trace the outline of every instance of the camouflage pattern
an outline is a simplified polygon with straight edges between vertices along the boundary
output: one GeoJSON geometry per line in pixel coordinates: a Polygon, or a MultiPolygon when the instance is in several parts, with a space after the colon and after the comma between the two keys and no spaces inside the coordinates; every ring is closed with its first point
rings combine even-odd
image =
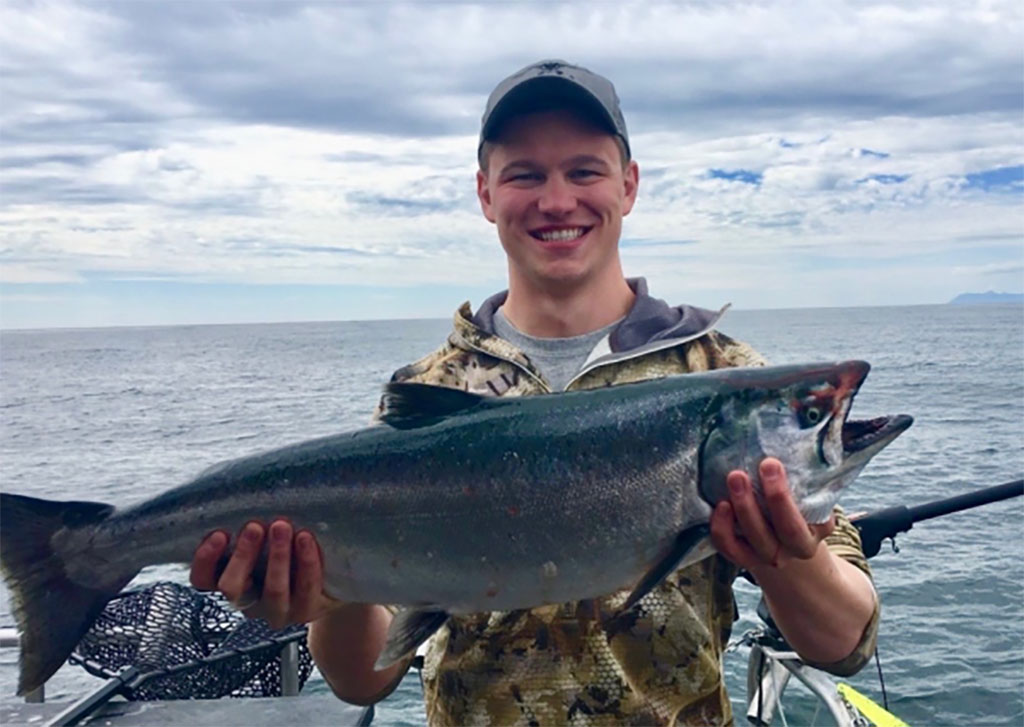
{"type": "MultiPolygon", "coordinates": [[[[714,725],[732,724],[732,712],[723,682],[722,659],[736,613],[731,585],[739,569],[717,554],[675,573],[630,610],[626,621],[609,618],[626,599],[627,590],[602,599],[512,612],[497,612],[455,617],[430,641],[422,672],[428,721],[432,725],[714,725]]],[[[395,373],[392,380],[427,383],[493,396],[523,396],[550,392],[542,374],[519,349],[473,324],[468,302],[455,315],[453,332],[438,350],[395,373]]],[[[569,383],[568,390],[588,389],[723,367],[764,365],[764,359],[750,347],[714,330],[694,340],[596,368],[569,383]]],[[[870,575],[855,529],[841,513],[828,546],[870,575]]],[[[821,666],[845,674],[860,669],[874,649],[878,610],[855,652],[838,664],[821,666]]]]}

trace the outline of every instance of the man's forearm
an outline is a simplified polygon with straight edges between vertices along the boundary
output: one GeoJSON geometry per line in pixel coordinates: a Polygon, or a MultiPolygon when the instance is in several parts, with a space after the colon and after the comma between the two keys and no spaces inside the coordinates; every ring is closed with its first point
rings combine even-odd
{"type": "Polygon", "coordinates": [[[814,556],[808,560],[794,560],[782,568],[768,566],[756,569],[752,574],[760,585],[775,622],[791,646],[805,659],[819,663],[838,662],[851,654],[860,641],[875,609],[876,597],[873,586],[867,576],[855,566],[832,553],[823,541],[814,556]]]}
{"type": "Polygon", "coordinates": [[[310,624],[308,642],[313,658],[325,679],[339,698],[355,704],[370,704],[389,694],[409,666],[407,659],[379,672],[374,670],[374,664],[384,645],[392,614],[382,606],[366,604],[346,604],[310,624]]]}

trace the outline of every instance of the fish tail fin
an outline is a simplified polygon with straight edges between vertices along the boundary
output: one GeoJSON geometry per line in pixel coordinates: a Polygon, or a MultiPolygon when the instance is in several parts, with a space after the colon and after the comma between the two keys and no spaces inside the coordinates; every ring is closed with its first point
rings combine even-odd
{"type": "Polygon", "coordinates": [[[0,566],[11,595],[13,609],[20,634],[20,669],[18,694],[22,695],[42,685],[64,662],[106,605],[133,577],[113,579],[109,573],[98,574],[93,587],[83,585],[68,577],[65,559],[55,548],[54,538],[61,530],[88,526],[104,521],[114,509],[111,505],[91,502],[60,502],[4,493],[0,493],[0,566]]]}

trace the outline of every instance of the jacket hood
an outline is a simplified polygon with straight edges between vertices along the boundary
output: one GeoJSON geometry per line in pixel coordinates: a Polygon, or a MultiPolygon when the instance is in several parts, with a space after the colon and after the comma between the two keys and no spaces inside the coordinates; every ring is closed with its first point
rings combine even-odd
{"type": "MultiPolygon", "coordinates": [[[[690,338],[709,329],[724,313],[728,306],[717,312],[687,305],[671,306],[664,301],[649,295],[646,281],[643,277],[626,279],[636,297],[633,306],[627,315],[611,333],[608,341],[611,353],[629,352],[662,341],[690,338]]],[[[471,322],[486,333],[494,335],[494,315],[507,298],[509,291],[505,290],[486,299],[470,318],[471,322]]]]}

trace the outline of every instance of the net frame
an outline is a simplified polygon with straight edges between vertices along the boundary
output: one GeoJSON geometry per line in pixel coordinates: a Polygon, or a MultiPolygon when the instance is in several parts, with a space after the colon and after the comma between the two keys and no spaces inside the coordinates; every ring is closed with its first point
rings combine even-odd
{"type": "Polygon", "coordinates": [[[133,668],[139,673],[120,688],[121,695],[132,701],[281,696],[283,680],[281,652],[288,643],[296,643],[299,690],[312,672],[312,659],[306,644],[306,625],[294,625],[275,631],[263,620],[244,618],[220,594],[206,593],[172,582],[160,582],[148,587],[119,594],[107,606],[78,645],[69,660],[94,676],[111,679],[133,668]]]}

